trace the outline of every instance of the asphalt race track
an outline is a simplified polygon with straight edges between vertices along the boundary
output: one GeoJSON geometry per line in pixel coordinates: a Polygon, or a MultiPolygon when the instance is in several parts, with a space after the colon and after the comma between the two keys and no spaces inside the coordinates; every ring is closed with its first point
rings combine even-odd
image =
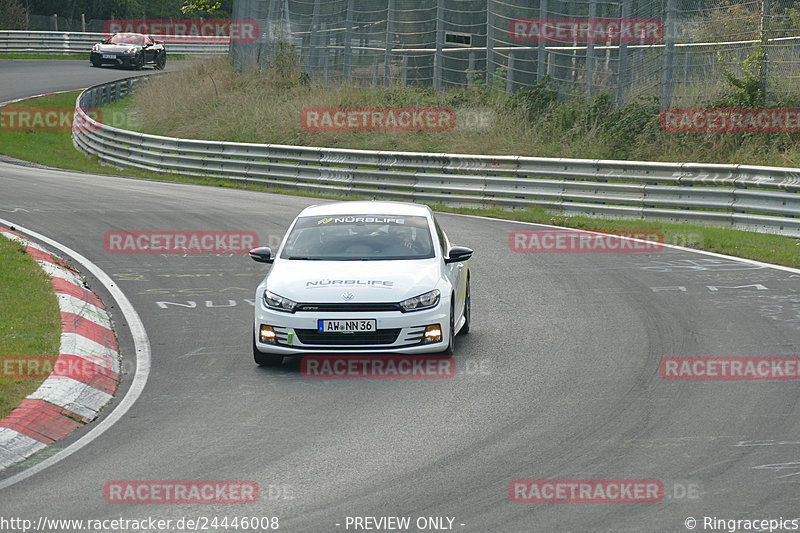
{"type": "MultiPolygon", "coordinates": [[[[119,69],[106,66],[98,68],[90,67],[87,54],[87,60],[49,60],[45,59],[17,60],[0,59],[0,103],[32,95],[83,88],[108,81],[139,75],[145,75],[157,72],[152,65],[147,65],[140,71],[119,69]]],[[[164,71],[168,72],[176,70],[187,61],[172,61],[168,58],[164,71]]]]}
{"type": "MultiPolygon", "coordinates": [[[[454,243],[472,247],[472,330],[457,339],[456,376],[439,380],[312,380],[302,377],[297,359],[278,369],[259,368],[253,364],[250,342],[253,292],[266,269],[242,254],[193,255],[109,254],[104,249],[104,233],[113,230],[253,230],[265,245],[278,239],[301,208],[324,200],[48,170],[0,162],[0,218],[41,233],[83,254],[107,273],[127,295],[144,323],[152,349],[152,368],[142,396],[111,429],[66,459],[0,491],[0,517],[83,519],[278,516],[281,532],[344,532],[347,516],[452,517],[455,532],[591,531],[687,531],[684,520],[694,516],[703,532],[703,516],[724,519],[791,519],[800,516],[800,398],[797,381],[666,381],[658,371],[664,356],[797,356],[800,338],[800,273],[683,250],[618,254],[514,253],[509,247],[509,232],[532,227],[515,223],[443,214],[438,218],[454,243]],[[249,505],[111,505],[104,500],[103,485],[111,480],[249,480],[259,483],[260,501],[249,505]],[[515,503],[509,499],[509,484],[516,479],[658,479],[664,484],[664,499],[658,503],[515,503]]],[[[92,76],[130,75],[126,72],[77,67],[80,62],[0,62],[0,100],[98,83],[92,76]],[[37,73],[43,67],[58,69],[59,75],[37,73]],[[5,76],[16,70],[29,76],[5,76]]],[[[108,292],[89,275],[90,286],[108,303],[119,336],[127,375],[109,412],[125,394],[135,370],[132,339],[108,292]]],[[[28,466],[82,438],[97,421],[26,462],[28,466]]],[[[22,465],[0,474],[0,482],[29,467],[22,465]]]]}

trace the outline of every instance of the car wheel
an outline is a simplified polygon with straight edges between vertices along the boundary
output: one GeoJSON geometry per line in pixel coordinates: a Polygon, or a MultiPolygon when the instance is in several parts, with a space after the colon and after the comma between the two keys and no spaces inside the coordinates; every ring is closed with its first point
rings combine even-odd
{"type": "Polygon", "coordinates": [[[452,302],[451,305],[449,323],[449,340],[447,348],[441,351],[441,354],[451,356],[454,354],[455,343],[454,324],[454,305],[452,302]]]}
{"type": "Polygon", "coordinates": [[[163,50],[158,53],[158,54],[155,59],[154,65],[156,70],[160,70],[164,69],[166,62],[166,52],[163,50]]]}
{"type": "Polygon", "coordinates": [[[459,330],[459,334],[467,334],[470,328],[471,314],[470,284],[469,276],[467,280],[465,295],[465,301],[463,315],[465,320],[463,325],[461,329],[459,330]]]}
{"type": "Polygon", "coordinates": [[[253,339],[253,355],[255,363],[261,366],[276,366],[282,364],[283,360],[283,355],[270,354],[264,353],[259,351],[256,346],[255,339],[253,339]]]}
{"type": "Polygon", "coordinates": [[[135,71],[136,70],[142,70],[142,69],[144,65],[144,53],[142,52],[138,54],[137,55],[135,59],[134,66],[135,71]]]}
{"type": "Polygon", "coordinates": [[[101,67],[101,62],[96,62],[92,61],[91,64],[94,67],[101,67]]]}

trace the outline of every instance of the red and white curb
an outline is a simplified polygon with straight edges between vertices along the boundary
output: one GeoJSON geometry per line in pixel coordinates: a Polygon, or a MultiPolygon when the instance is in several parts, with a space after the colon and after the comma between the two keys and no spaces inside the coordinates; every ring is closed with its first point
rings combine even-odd
{"type": "Polygon", "coordinates": [[[38,245],[11,231],[0,227],[0,235],[21,243],[49,276],[59,301],[62,329],[59,354],[53,371],[36,391],[26,397],[10,415],[0,421],[0,470],[19,462],[96,418],[99,412],[112,398],[120,381],[120,359],[116,337],[113,332],[109,316],[99,298],[86,287],[81,276],[69,268],[61,258],[46,251],[38,245]]]}

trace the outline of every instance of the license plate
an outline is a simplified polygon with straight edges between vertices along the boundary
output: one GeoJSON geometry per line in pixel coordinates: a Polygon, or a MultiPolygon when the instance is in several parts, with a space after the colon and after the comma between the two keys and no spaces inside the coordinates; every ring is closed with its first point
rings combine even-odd
{"type": "Polygon", "coordinates": [[[103,59],[116,59],[116,55],[114,54],[103,54],[103,59]]]}
{"type": "Polygon", "coordinates": [[[375,332],[377,328],[377,319],[329,320],[318,319],[318,332],[323,333],[346,333],[369,332],[375,332]]]}

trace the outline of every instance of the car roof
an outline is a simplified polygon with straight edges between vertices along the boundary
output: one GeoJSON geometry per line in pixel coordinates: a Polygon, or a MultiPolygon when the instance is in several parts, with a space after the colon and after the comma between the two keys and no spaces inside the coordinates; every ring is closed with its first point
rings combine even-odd
{"type": "Polygon", "coordinates": [[[381,201],[346,201],[322,205],[317,205],[311,206],[303,210],[298,216],[304,217],[309,216],[352,215],[394,215],[419,216],[432,217],[432,212],[428,206],[403,202],[381,201]]]}

